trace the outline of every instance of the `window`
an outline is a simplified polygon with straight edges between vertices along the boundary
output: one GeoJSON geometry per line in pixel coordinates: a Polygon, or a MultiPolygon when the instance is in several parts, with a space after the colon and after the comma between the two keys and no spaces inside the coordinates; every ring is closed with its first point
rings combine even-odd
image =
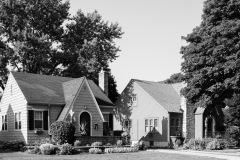
{"type": "Polygon", "coordinates": [[[2,130],[7,130],[7,115],[3,116],[2,117],[2,130]]]}
{"type": "Polygon", "coordinates": [[[21,112],[17,113],[15,113],[15,129],[21,129],[21,112]]]}
{"type": "Polygon", "coordinates": [[[172,136],[176,136],[180,135],[181,131],[181,130],[180,126],[181,128],[180,123],[180,118],[174,117],[175,118],[171,118],[170,126],[171,128],[170,135],[172,136]]]}
{"type": "Polygon", "coordinates": [[[145,119],[145,132],[157,132],[158,128],[158,119],[156,118],[147,118],[149,119],[145,119]]]}
{"type": "Polygon", "coordinates": [[[43,111],[35,111],[34,114],[34,128],[37,129],[43,129],[43,111]]]}
{"type": "Polygon", "coordinates": [[[137,96],[138,95],[134,94],[132,96],[132,106],[137,106],[137,96]]]}
{"type": "Polygon", "coordinates": [[[106,123],[107,121],[109,124],[109,114],[103,114],[103,117],[106,123]]]}

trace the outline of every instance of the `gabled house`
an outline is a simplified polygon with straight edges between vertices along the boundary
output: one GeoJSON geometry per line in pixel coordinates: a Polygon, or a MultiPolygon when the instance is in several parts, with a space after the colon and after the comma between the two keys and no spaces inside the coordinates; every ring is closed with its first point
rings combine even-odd
{"type": "MultiPolygon", "coordinates": [[[[40,138],[49,137],[49,129],[51,124],[56,121],[70,121],[74,123],[76,128],[76,135],[97,136],[103,136],[103,127],[107,125],[112,131],[113,127],[113,112],[114,106],[110,99],[106,95],[103,90],[105,88],[106,90],[108,81],[104,79],[99,80],[102,85],[102,89],[95,84],[92,80],[88,80],[84,77],[78,78],[72,78],[35,74],[15,72],[11,72],[8,79],[1,101],[0,108],[0,122],[1,126],[0,131],[0,140],[22,140],[29,144],[40,138]]],[[[106,72],[101,72],[99,78],[106,78],[106,72]]]]}
{"type": "Polygon", "coordinates": [[[145,142],[146,146],[152,146],[165,147],[169,146],[170,140],[170,136],[185,136],[186,132],[186,102],[185,98],[180,95],[180,91],[184,84],[185,83],[167,84],[156,82],[138,80],[132,79],[125,88],[116,102],[115,105],[116,106],[114,118],[114,130],[125,130],[129,132],[131,137],[132,143],[135,143],[141,140],[145,142]]]}

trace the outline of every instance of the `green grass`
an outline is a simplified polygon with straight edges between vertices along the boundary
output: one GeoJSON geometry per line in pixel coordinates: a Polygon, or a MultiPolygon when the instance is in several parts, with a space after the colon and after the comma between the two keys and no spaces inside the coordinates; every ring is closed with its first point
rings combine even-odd
{"type": "MultiPolygon", "coordinates": [[[[61,160],[59,159],[66,160],[81,160],[79,159],[86,160],[162,160],[203,160],[203,157],[192,156],[176,154],[163,153],[147,151],[141,151],[133,153],[123,153],[103,154],[94,154],[82,153],[75,155],[43,155],[29,154],[26,152],[16,152],[4,151],[0,151],[0,160],[33,160],[61,160]]],[[[218,160],[215,158],[210,158],[204,157],[204,160],[218,160]]]]}

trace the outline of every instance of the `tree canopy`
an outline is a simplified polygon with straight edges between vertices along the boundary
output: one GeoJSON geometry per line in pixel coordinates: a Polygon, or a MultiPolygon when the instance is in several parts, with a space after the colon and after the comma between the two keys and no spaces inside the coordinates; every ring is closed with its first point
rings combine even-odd
{"type": "Polygon", "coordinates": [[[181,73],[174,73],[174,74],[170,76],[171,77],[163,81],[163,83],[165,83],[169,84],[183,82],[184,80],[184,75],[181,73]]]}
{"type": "Polygon", "coordinates": [[[188,86],[183,89],[183,94],[190,102],[199,106],[207,106],[212,104],[221,103],[226,99],[232,98],[234,94],[239,94],[240,90],[240,18],[240,11],[239,13],[240,3],[238,0],[206,0],[204,3],[202,21],[200,25],[193,29],[192,33],[183,38],[188,42],[188,45],[182,47],[180,52],[184,60],[182,64],[182,70],[185,76],[184,78],[188,86]]]}
{"type": "Polygon", "coordinates": [[[70,5],[68,1],[62,2],[62,0],[43,0],[45,1],[33,0],[30,1],[26,0],[4,0],[0,2],[0,53],[1,57],[0,72],[2,79],[0,86],[4,89],[4,84],[6,81],[8,71],[6,67],[10,65],[14,70],[21,72],[25,72],[52,75],[66,76],[75,78],[84,76],[97,82],[98,73],[101,68],[110,72],[110,86],[115,87],[109,91],[114,91],[113,95],[118,95],[114,78],[111,74],[109,63],[116,59],[119,49],[115,44],[114,40],[121,38],[123,33],[117,23],[110,23],[103,21],[99,13],[95,11],[92,13],[84,14],[80,9],[74,16],[70,16],[69,11],[70,5]]]}

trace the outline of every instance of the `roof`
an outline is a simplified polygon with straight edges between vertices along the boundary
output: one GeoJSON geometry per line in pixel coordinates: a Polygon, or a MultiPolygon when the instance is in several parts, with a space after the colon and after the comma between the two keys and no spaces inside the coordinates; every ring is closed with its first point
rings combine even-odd
{"type": "MultiPolygon", "coordinates": [[[[56,76],[48,75],[34,74],[30,73],[16,72],[11,72],[16,81],[25,97],[28,103],[40,103],[53,104],[66,105],[71,101],[72,101],[77,92],[78,89],[83,81],[83,77],[81,78],[73,78],[56,76]]],[[[88,82],[96,99],[98,103],[98,105],[109,106],[113,106],[113,103],[111,101],[104,93],[92,80],[88,80],[88,82]]]]}
{"type": "Polygon", "coordinates": [[[182,113],[181,107],[181,102],[180,89],[184,87],[184,83],[167,84],[159,82],[155,82],[139,80],[134,80],[134,82],[138,84],[141,88],[159,104],[167,111],[170,112],[182,113]]]}

